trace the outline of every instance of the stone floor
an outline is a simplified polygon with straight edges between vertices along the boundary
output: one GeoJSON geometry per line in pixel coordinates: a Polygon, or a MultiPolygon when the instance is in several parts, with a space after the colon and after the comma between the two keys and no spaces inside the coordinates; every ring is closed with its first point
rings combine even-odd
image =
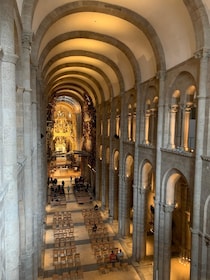
{"type": "MultiPolygon", "coordinates": [[[[66,205],[60,206],[51,206],[49,203],[46,208],[46,227],[44,236],[45,248],[43,256],[43,271],[39,279],[51,280],[54,273],[62,275],[64,271],[63,269],[56,271],[53,262],[54,232],[52,228],[53,218],[54,213],[60,211],[71,211],[71,215],[74,226],[74,235],[77,252],[80,253],[81,265],[83,272],[83,280],[96,280],[101,279],[107,280],[112,278],[115,280],[125,280],[129,279],[136,280],[153,280],[153,264],[150,260],[139,263],[134,263],[131,261],[132,247],[132,238],[119,239],[117,234],[118,228],[118,223],[115,221],[109,224],[108,213],[100,210],[101,215],[108,231],[109,236],[113,236],[114,246],[121,249],[124,253],[124,261],[129,263],[127,270],[115,270],[104,273],[99,272],[98,266],[96,260],[91,244],[87,229],[84,223],[84,218],[82,214],[83,209],[93,208],[94,204],[97,203],[100,207],[100,201],[82,204],[78,204],[73,193],[73,189],[68,176],[64,177],[58,177],[58,181],[65,180],[65,190],[67,202],[66,205]],[[70,184],[71,187],[68,195],[67,188],[70,184]]],[[[172,261],[172,266],[176,268],[171,280],[185,280],[189,279],[189,267],[181,265],[177,258],[172,261]]],[[[147,245],[147,254],[153,253],[153,249],[152,240],[148,240],[147,245]]],[[[69,278],[74,280],[79,278],[69,278]]],[[[66,268],[65,271],[69,271],[66,268]]]]}

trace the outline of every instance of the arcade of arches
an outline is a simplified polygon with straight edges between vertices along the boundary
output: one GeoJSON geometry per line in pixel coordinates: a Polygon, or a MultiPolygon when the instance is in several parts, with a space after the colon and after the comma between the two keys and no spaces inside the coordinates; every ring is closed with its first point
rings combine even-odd
{"type": "MultiPolygon", "coordinates": [[[[51,0],[0,0],[0,175],[0,280],[24,280],[51,279],[55,270],[46,269],[43,256],[52,249],[53,243],[47,243],[47,229],[53,231],[48,222],[55,213],[70,211],[78,219],[73,221],[75,229],[85,222],[78,220],[83,207],[92,208],[96,202],[99,206],[99,210],[115,240],[121,244],[129,266],[129,270],[100,274],[95,264],[83,265],[83,279],[110,279],[134,279],[135,272],[135,279],[188,280],[210,279],[210,132],[210,97],[210,0],[183,0],[175,1],[153,0],[132,1],[112,0],[97,1],[51,0]],[[61,181],[64,186],[61,200],[56,196],[57,188],[61,189],[61,181]],[[177,276],[176,271],[181,271],[182,276],[177,276]],[[67,187],[71,186],[70,195],[67,187]],[[47,270],[48,277],[43,273],[47,270]]],[[[90,243],[79,228],[76,233],[84,240],[76,240],[77,245],[84,246],[90,243]]],[[[65,270],[59,269],[60,274],[65,270]]]]}

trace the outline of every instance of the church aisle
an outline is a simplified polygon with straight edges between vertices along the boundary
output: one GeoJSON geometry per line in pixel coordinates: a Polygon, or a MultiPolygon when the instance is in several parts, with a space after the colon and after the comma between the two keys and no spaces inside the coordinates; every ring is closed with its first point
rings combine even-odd
{"type": "MultiPolygon", "coordinates": [[[[90,236],[84,217],[84,209],[88,210],[93,209],[94,203],[77,204],[73,191],[73,187],[68,179],[65,179],[65,183],[66,205],[53,206],[49,203],[46,208],[46,227],[44,239],[45,241],[45,250],[43,258],[43,277],[38,279],[52,280],[56,279],[63,280],[76,280],[80,279],[89,280],[96,280],[101,279],[107,280],[111,278],[123,280],[131,279],[133,280],[137,280],[141,279],[135,268],[130,264],[129,255],[121,245],[112,227],[108,222],[108,216],[106,212],[100,212],[103,222],[107,230],[108,236],[114,241],[114,247],[122,250],[124,254],[124,261],[129,267],[117,267],[106,265],[106,267],[100,266],[97,262],[95,251],[92,246],[90,236]],[[60,267],[56,269],[53,264],[53,250],[55,246],[55,240],[53,226],[53,222],[54,216],[65,212],[66,213],[70,213],[73,224],[74,243],[76,247],[76,252],[80,258],[80,265],[76,268],[75,266],[71,267],[60,267]],[[70,186],[70,191],[68,194],[67,186],[70,186]],[[71,275],[71,277],[67,279],[67,275],[71,275]],[[79,273],[76,273],[77,269],[79,273]]],[[[63,180],[61,177],[59,180],[63,180]]]]}

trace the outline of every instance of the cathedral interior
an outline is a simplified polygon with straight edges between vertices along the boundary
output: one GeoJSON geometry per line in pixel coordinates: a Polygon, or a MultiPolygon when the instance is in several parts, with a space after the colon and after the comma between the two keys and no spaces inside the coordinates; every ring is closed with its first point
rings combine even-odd
{"type": "Polygon", "coordinates": [[[96,280],[100,279],[165,280],[210,280],[210,149],[210,51],[210,0],[101,0],[0,0],[0,280],[96,280]]]}

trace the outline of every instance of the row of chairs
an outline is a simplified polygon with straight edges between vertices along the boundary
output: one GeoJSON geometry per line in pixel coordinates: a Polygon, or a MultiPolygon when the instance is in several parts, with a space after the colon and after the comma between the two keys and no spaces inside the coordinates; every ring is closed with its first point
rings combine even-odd
{"type": "Polygon", "coordinates": [[[100,211],[95,211],[92,209],[88,210],[90,211],[84,210],[83,213],[84,219],[86,222],[86,227],[88,231],[89,237],[91,241],[91,247],[93,250],[98,265],[98,269],[100,273],[107,273],[113,271],[128,270],[128,262],[124,261],[119,261],[113,262],[115,263],[110,262],[110,253],[113,252],[116,256],[118,253],[118,249],[114,244],[114,237],[110,235],[109,234],[107,229],[103,222],[103,221],[102,217],[98,218],[99,216],[100,211]],[[98,221],[96,220],[98,219],[99,223],[99,224],[96,223],[97,227],[96,233],[92,231],[92,222],[98,221]],[[97,212],[97,219],[90,220],[96,215],[97,212]]]}
{"type": "MultiPolygon", "coordinates": [[[[117,255],[118,251],[118,248],[114,247],[114,243],[112,246],[109,246],[109,244],[103,244],[105,245],[98,246],[94,246],[93,249],[94,255],[97,257],[95,258],[99,257],[102,257],[104,259],[107,255],[109,258],[109,256],[112,251],[117,255]]],[[[103,261],[106,262],[108,261],[103,261]]]]}
{"type": "Polygon", "coordinates": [[[79,270],[75,270],[68,272],[63,272],[61,275],[57,274],[53,274],[52,276],[52,280],[82,280],[83,278],[83,273],[82,269],[77,269],[79,270]]]}
{"type": "Polygon", "coordinates": [[[76,267],[80,267],[81,265],[80,254],[78,253],[73,254],[75,255],[67,255],[56,257],[54,255],[53,260],[53,264],[55,268],[55,270],[60,269],[71,268],[76,267]]]}
{"type": "Polygon", "coordinates": [[[67,239],[74,240],[73,235],[74,237],[74,227],[71,228],[62,230],[64,231],[59,233],[54,233],[54,238],[57,239],[55,238],[63,239],[61,238],[67,239]]]}
{"type": "Polygon", "coordinates": [[[62,249],[53,249],[53,257],[57,257],[68,256],[72,256],[77,253],[77,251],[76,246],[74,247],[69,247],[62,249]]]}
{"type": "Polygon", "coordinates": [[[101,274],[104,274],[115,271],[128,271],[128,262],[116,262],[114,263],[104,263],[106,264],[99,263],[98,265],[98,269],[101,274]]]}
{"type": "Polygon", "coordinates": [[[68,247],[73,248],[75,247],[75,242],[74,240],[70,240],[67,238],[68,239],[63,238],[59,239],[60,238],[56,238],[54,245],[55,248],[70,248],[68,247]]]}

